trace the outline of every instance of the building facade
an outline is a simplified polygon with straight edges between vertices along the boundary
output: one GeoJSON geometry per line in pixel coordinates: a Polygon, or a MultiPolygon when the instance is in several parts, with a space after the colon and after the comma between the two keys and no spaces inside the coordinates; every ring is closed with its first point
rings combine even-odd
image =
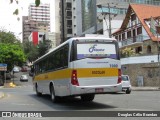
{"type": "Polygon", "coordinates": [[[36,8],[35,4],[30,4],[28,9],[29,11],[29,16],[30,16],[32,20],[37,21],[39,24],[40,22],[40,27],[45,27],[42,29],[47,29],[45,30],[50,32],[50,4],[41,4],[37,7],[36,8]]]}
{"type": "MultiPolygon", "coordinates": [[[[112,34],[113,33],[118,30],[123,21],[124,18],[128,7],[130,3],[146,4],[157,5],[157,6],[160,5],[160,1],[158,0],[95,0],[97,6],[94,6],[94,9],[97,9],[97,22],[91,22],[95,24],[91,27],[85,30],[84,29],[82,34],[91,34],[95,33],[100,34],[104,34],[104,35],[109,37],[109,32],[110,30],[112,34]],[[98,8],[98,4],[99,5],[103,6],[100,8],[98,8]],[[96,33],[95,31],[96,28],[96,33]],[[110,22],[109,20],[110,18],[110,22]]],[[[84,11],[84,10],[85,9],[81,10],[84,11]]],[[[89,10],[89,7],[88,8],[89,10]]],[[[82,17],[83,19],[83,16],[82,17]]],[[[92,18],[93,20],[93,17],[92,18]]]]}
{"type": "Polygon", "coordinates": [[[160,48],[159,44],[160,36],[160,32],[156,31],[159,29],[155,29],[155,31],[152,31],[152,27],[158,28],[160,24],[160,6],[141,4],[130,4],[127,13],[123,22],[119,30],[114,33],[113,34],[120,44],[121,56],[122,70],[123,74],[127,74],[130,76],[131,80],[133,86],[140,86],[138,85],[145,86],[160,86],[160,56],[160,48]]]}
{"type": "Polygon", "coordinates": [[[31,18],[27,16],[23,16],[22,19],[22,38],[23,42],[28,41],[28,38],[33,31],[38,31],[38,23],[36,21],[29,19],[31,18]]]}

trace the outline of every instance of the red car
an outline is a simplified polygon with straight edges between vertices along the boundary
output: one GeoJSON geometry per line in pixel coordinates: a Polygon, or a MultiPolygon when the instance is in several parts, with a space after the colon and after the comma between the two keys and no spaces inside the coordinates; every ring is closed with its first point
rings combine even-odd
{"type": "Polygon", "coordinates": [[[21,70],[21,72],[27,72],[27,68],[26,67],[22,67],[21,70]]]}

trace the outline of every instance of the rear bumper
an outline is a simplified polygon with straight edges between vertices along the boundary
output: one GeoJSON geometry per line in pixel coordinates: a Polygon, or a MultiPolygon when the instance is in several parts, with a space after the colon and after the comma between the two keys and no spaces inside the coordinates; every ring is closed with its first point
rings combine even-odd
{"type": "Polygon", "coordinates": [[[131,91],[131,87],[122,87],[122,91],[126,91],[127,90],[131,91]]]}
{"type": "Polygon", "coordinates": [[[91,86],[72,86],[71,89],[72,87],[71,91],[71,95],[75,95],[88,94],[103,94],[115,92],[119,92],[122,91],[122,85],[121,84],[118,84],[114,85],[110,86],[112,85],[105,85],[91,86]]]}

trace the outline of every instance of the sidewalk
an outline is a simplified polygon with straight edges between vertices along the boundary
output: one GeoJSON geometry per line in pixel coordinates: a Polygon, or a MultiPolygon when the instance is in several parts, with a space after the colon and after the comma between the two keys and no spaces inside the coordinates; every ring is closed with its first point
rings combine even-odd
{"type": "Polygon", "coordinates": [[[132,86],[132,90],[135,91],[160,91],[160,87],[138,87],[132,86]]]}

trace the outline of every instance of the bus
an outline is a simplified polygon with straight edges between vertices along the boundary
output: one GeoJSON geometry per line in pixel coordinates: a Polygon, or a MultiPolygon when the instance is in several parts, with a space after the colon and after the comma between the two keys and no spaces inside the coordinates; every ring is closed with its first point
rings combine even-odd
{"type": "Polygon", "coordinates": [[[111,38],[97,37],[74,37],[76,38],[71,38],[60,45],[39,58],[33,63],[34,69],[33,83],[34,89],[37,95],[40,96],[44,94],[50,94],[52,102],[58,102],[61,98],[73,96],[80,96],[82,101],[92,101],[96,94],[104,94],[114,92],[118,92],[122,91],[121,66],[120,61],[119,48],[118,44],[116,40],[111,38]]]}

